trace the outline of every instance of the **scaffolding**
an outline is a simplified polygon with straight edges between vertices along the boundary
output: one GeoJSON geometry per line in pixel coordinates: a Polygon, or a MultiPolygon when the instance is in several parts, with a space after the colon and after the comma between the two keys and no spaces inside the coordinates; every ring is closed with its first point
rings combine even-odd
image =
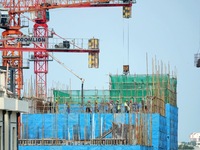
{"type": "Polygon", "coordinates": [[[22,117],[22,123],[21,130],[22,132],[20,141],[20,145],[34,145],[36,142],[40,145],[47,145],[55,143],[58,145],[84,145],[88,144],[93,145],[111,145],[115,144],[132,145],[139,145],[152,146],[151,142],[150,131],[152,127],[150,125],[151,116],[149,114],[139,113],[122,113],[118,114],[114,113],[113,114],[93,113],[88,114],[84,113],[75,114],[74,112],[69,114],[31,114],[24,114],[22,117]],[[137,116],[139,121],[136,124],[135,120],[137,116]]]}
{"type": "MultiPolygon", "coordinates": [[[[151,108],[152,104],[152,113],[158,113],[164,116],[165,114],[165,104],[168,103],[174,106],[177,106],[176,92],[177,80],[175,77],[171,77],[167,74],[158,75],[110,75],[110,90],[84,90],[84,96],[83,98],[85,106],[89,100],[93,109],[95,106],[96,101],[99,105],[98,108],[99,112],[107,112],[109,106],[108,105],[111,101],[114,106],[118,100],[121,105],[121,111],[124,112],[124,104],[126,101],[130,102],[131,100],[133,106],[132,110],[138,109],[138,111],[143,112],[147,111],[148,112],[151,108]]],[[[73,113],[72,107],[77,107],[76,112],[80,112],[77,109],[81,110],[81,90],[53,90],[53,102],[58,101],[61,109],[59,110],[64,110],[66,106],[65,105],[66,103],[71,105],[71,109],[73,113]]]]}
{"type": "MultiPolygon", "coordinates": [[[[159,140],[158,148],[166,144],[167,138],[166,122],[170,120],[166,120],[166,114],[170,114],[171,106],[177,112],[177,83],[176,72],[171,75],[169,70],[166,74],[166,66],[164,70],[162,65],[154,65],[154,61],[153,64],[152,74],[135,74],[109,75],[109,88],[105,90],[83,90],[83,94],[81,90],[71,90],[71,88],[67,90],[56,89],[56,88],[51,89],[51,95],[45,100],[41,100],[31,96],[23,97],[30,102],[30,114],[24,114],[21,128],[23,132],[21,136],[20,143],[22,145],[31,145],[37,143],[41,145],[49,145],[53,144],[62,145],[122,145],[138,145],[151,146],[157,144],[159,140]],[[88,102],[90,110],[88,113],[88,102]],[[37,125],[35,122],[37,119],[37,125]]],[[[172,128],[169,125],[168,128],[172,128]]]]}
{"type": "MultiPolygon", "coordinates": [[[[110,75],[110,90],[84,90],[84,106],[81,105],[81,90],[60,90],[52,89],[53,96],[49,99],[53,102],[50,106],[50,101],[45,102],[35,98],[31,99],[38,103],[35,105],[38,109],[31,109],[35,111],[32,115],[24,115],[22,126],[22,133],[20,143],[23,145],[30,145],[35,143],[39,143],[48,145],[57,142],[57,146],[63,144],[68,145],[73,144],[78,145],[82,144],[99,145],[112,145],[113,143],[127,145],[139,145],[152,146],[153,127],[152,122],[152,114],[158,114],[164,117],[165,115],[165,109],[166,103],[176,107],[176,87],[177,81],[175,77],[171,77],[167,74],[159,74],[153,75],[110,75]],[[89,113],[85,112],[89,100],[91,103],[91,112],[89,113]],[[125,112],[125,103],[128,101],[130,107],[129,112],[125,112]],[[120,112],[116,111],[116,104],[118,100],[120,103],[120,112]],[[113,103],[113,111],[109,112],[109,104],[113,103]],[[96,104],[98,108],[95,112],[96,104]],[[33,122],[37,120],[38,124],[33,122]],[[57,106],[52,104],[57,103],[57,106]],[[32,134],[30,130],[34,131],[32,134]]],[[[158,117],[157,121],[160,120],[158,117]]]]}

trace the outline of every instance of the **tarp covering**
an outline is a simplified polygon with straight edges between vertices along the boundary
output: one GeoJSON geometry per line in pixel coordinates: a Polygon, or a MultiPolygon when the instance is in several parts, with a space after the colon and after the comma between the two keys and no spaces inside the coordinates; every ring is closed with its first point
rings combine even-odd
{"type": "MultiPolygon", "coordinates": [[[[89,140],[99,138],[104,132],[109,131],[112,127],[112,123],[121,124],[130,124],[136,126],[134,135],[138,138],[137,139],[136,143],[141,143],[145,141],[144,137],[150,140],[152,135],[152,144],[155,150],[178,150],[178,108],[170,104],[166,104],[166,116],[161,116],[160,114],[130,113],[76,113],[44,114],[22,114],[22,139],[33,139],[54,138],[70,140],[85,140],[83,139],[89,140]],[[138,132],[141,131],[141,134],[138,132]]],[[[105,137],[108,138],[112,138],[112,132],[105,137]]],[[[108,146],[104,146],[105,148],[112,149],[113,147],[108,146]]],[[[99,149],[101,146],[93,147],[99,149]]],[[[129,147],[122,147],[127,149],[131,147],[129,147]]],[[[89,145],[88,149],[92,148],[89,145]]],[[[142,150],[143,147],[139,147],[140,149],[142,150]]],[[[150,144],[149,142],[144,144],[150,144]]],[[[59,148],[65,148],[64,146],[59,148]]],[[[81,149],[81,145],[79,148],[81,149]]]]}
{"type": "Polygon", "coordinates": [[[178,148],[178,108],[169,104],[166,104],[166,112],[167,128],[167,145],[168,149],[166,150],[177,150],[178,148]]]}
{"type": "Polygon", "coordinates": [[[115,146],[117,145],[103,146],[100,145],[96,146],[90,146],[87,145],[83,146],[19,146],[19,150],[37,150],[35,149],[40,150],[153,150],[153,148],[152,147],[142,146],[129,146],[131,145],[125,146],[119,145],[115,146]]]}
{"type": "MultiPolygon", "coordinates": [[[[23,114],[22,117],[22,138],[25,139],[35,139],[50,138],[69,139],[73,140],[74,136],[78,136],[81,140],[84,139],[92,139],[97,138],[105,132],[111,129],[112,127],[112,123],[114,122],[118,124],[135,124],[135,114],[122,113],[118,114],[104,113],[77,113],[53,114],[49,113],[51,114],[23,114]]],[[[113,134],[110,134],[105,137],[107,138],[111,138],[113,134]]]]}
{"type": "Polygon", "coordinates": [[[167,133],[166,129],[167,131],[166,124],[166,117],[164,117],[158,114],[154,114],[153,116],[152,114],[152,144],[154,148],[154,150],[166,150],[167,146],[167,133]]]}

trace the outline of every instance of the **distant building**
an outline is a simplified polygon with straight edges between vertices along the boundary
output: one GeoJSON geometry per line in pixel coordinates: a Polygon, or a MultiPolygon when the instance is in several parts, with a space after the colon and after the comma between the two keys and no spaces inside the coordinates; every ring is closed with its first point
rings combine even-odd
{"type": "Polygon", "coordinates": [[[19,135],[18,120],[20,117],[21,112],[28,112],[28,102],[26,101],[20,100],[14,97],[14,96],[13,92],[9,91],[7,87],[6,77],[7,73],[5,70],[1,70],[0,68],[0,150],[17,150],[18,148],[18,141],[19,135]]]}
{"type": "Polygon", "coordinates": [[[199,147],[200,147],[200,132],[196,133],[198,132],[193,132],[195,133],[190,134],[190,142],[196,142],[196,146],[199,147]]]}

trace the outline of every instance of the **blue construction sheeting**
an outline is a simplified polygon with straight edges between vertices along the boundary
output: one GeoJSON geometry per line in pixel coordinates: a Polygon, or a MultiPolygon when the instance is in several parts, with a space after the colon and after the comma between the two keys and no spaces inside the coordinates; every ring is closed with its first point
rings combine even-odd
{"type": "MultiPolygon", "coordinates": [[[[87,106],[83,106],[83,107],[80,105],[75,104],[71,104],[70,107],[70,112],[75,113],[81,113],[82,109],[85,111],[86,107],[87,106]]],[[[67,106],[64,104],[59,104],[59,113],[67,113],[67,106]]]]}
{"type": "Polygon", "coordinates": [[[152,144],[154,148],[154,150],[165,150],[167,146],[166,142],[167,138],[166,125],[166,119],[165,117],[160,115],[161,114],[153,114],[152,117],[152,144]]]}
{"type": "MultiPolygon", "coordinates": [[[[32,139],[53,138],[57,138],[62,139],[73,140],[75,132],[78,134],[79,139],[83,140],[84,139],[92,139],[97,138],[105,132],[111,129],[112,127],[112,123],[114,122],[120,124],[129,124],[129,122],[134,125],[135,121],[135,114],[128,114],[123,113],[119,114],[103,113],[74,113],[66,114],[68,113],[62,114],[58,113],[60,114],[23,114],[22,117],[23,133],[22,138],[27,139],[32,139]]],[[[113,134],[110,134],[105,137],[107,138],[111,138],[113,134]]]]}
{"type": "MultiPolygon", "coordinates": [[[[85,105],[83,106],[76,104],[71,104],[70,107],[70,112],[73,113],[79,113],[86,112],[86,107],[85,105]]],[[[59,113],[67,113],[67,108],[66,104],[59,104],[58,106],[59,110],[58,108],[59,113]]],[[[108,107],[106,104],[105,106],[101,107],[103,106],[99,106],[98,108],[100,112],[105,112],[103,113],[107,112],[108,108],[108,107]]],[[[94,105],[91,105],[91,111],[94,112],[94,105]]],[[[121,111],[124,112],[124,110],[121,111]]],[[[50,114],[50,111],[49,112],[50,114]]]]}
{"type": "MultiPolygon", "coordinates": [[[[151,126],[150,120],[152,117],[152,134],[151,134],[149,129],[147,134],[152,136],[152,144],[155,150],[178,150],[178,108],[169,104],[165,104],[166,111],[165,116],[161,116],[160,114],[150,114],[134,113],[132,114],[124,113],[66,113],[51,114],[53,113],[45,114],[23,114],[22,117],[23,132],[22,138],[27,139],[57,138],[61,139],[72,140],[76,137],[73,135],[77,135],[80,140],[84,140],[84,139],[88,140],[97,138],[101,136],[105,132],[111,129],[113,122],[119,124],[131,124],[140,126],[140,118],[145,118],[145,122],[141,122],[146,125],[150,128],[151,126]]],[[[112,138],[112,133],[106,136],[106,138],[112,138]]],[[[108,145],[103,147],[109,147],[108,145]]],[[[101,147],[100,145],[96,147],[101,147]]],[[[139,148],[142,149],[142,147],[139,148]]]]}
{"type": "Polygon", "coordinates": [[[177,150],[178,148],[178,108],[169,104],[166,104],[165,106],[166,110],[166,114],[167,128],[167,150],[177,150]]]}
{"type": "Polygon", "coordinates": [[[154,150],[177,150],[178,148],[178,108],[172,105],[168,104],[165,105],[166,111],[166,115],[164,116],[162,116],[158,114],[153,114],[152,117],[152,144],[154,148],[154,150]]]}
{"type": "Polygon", "coordinates": [[[117,145],[101,146],[102,145],[96,146],[92,145],[90,146],[84,145],[86,146],[84,146],[80,145],[82,146],[19,146],[19,150],[36,150],[34,149],[43,150],[153,150],[153,148],[151,147],[143,146],[135,145],[137,146],[123,145],[119,145],[115,146],[117,145]]]}

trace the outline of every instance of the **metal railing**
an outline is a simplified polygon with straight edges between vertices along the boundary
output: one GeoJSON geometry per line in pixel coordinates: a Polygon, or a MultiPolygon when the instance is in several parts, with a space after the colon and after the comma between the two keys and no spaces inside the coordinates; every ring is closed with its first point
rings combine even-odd
{"type": "Polygon", "coordinates": [[[127,139],[102,139],[86,140],[82,140],[76,141],[72,140],[58,139],[27,139],[29,140],[25,139],[21,139],[19,140],[18,141],[18,142],[20,146],[31,145],[126,145],[128,144],[127,139]]]}

